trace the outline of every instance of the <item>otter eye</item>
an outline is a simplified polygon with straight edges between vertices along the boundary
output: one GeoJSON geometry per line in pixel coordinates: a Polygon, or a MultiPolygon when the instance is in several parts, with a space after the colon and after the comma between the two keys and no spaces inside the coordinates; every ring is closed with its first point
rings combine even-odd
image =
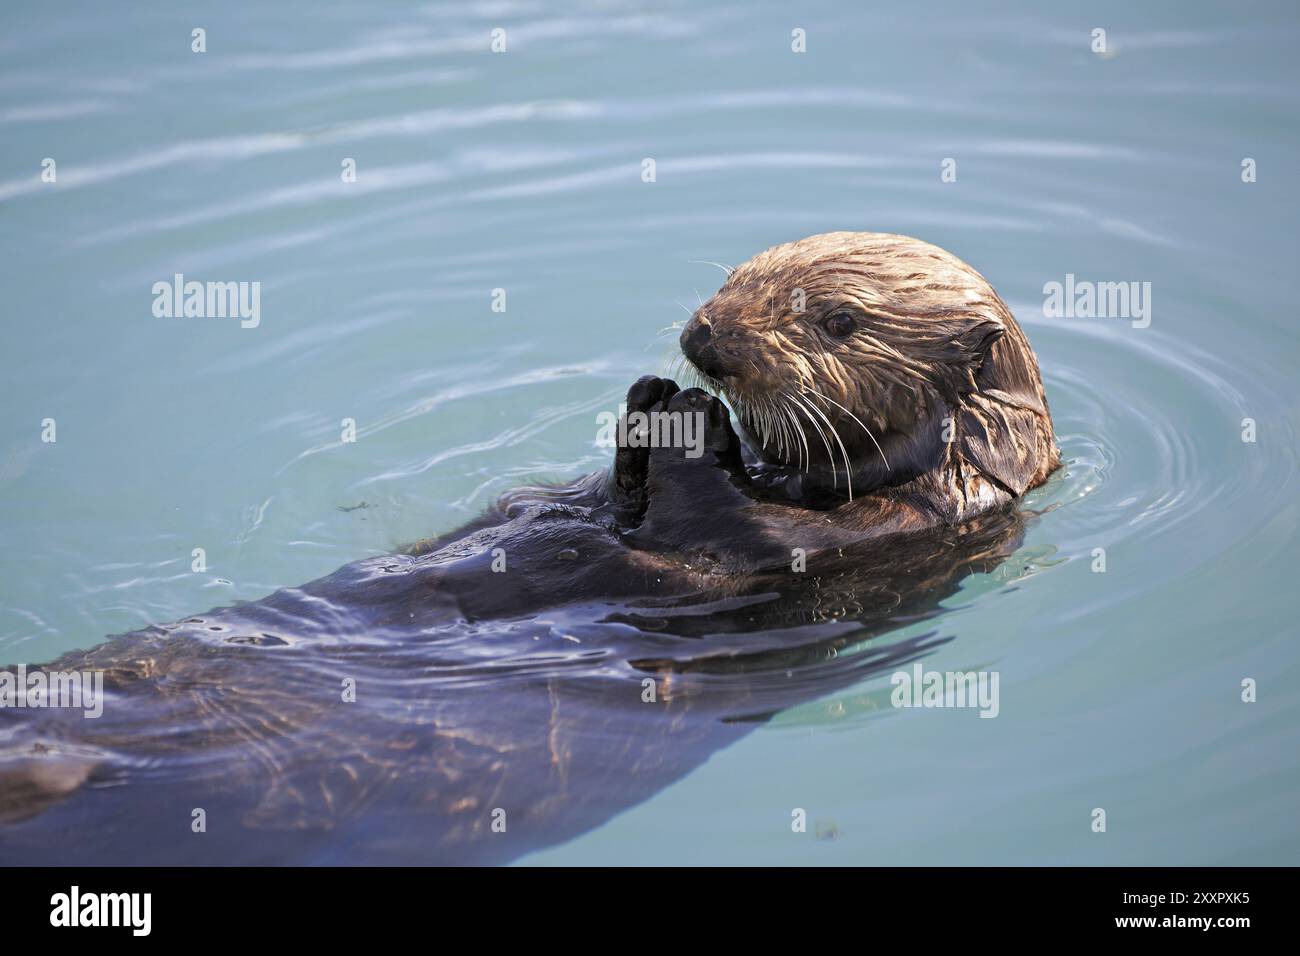
{"type": "Polygon", "coordinates": [[[850,313],[841,310],[829,316],[825,323],[825,327],[830,334],[837,338],[844,338],[850,335],[856,328],[856,321],[850,313]]]}

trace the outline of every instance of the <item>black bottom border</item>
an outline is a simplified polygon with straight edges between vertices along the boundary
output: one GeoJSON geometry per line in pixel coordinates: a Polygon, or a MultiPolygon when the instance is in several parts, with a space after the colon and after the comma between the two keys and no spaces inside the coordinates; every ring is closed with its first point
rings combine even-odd
{"type": "Polygon", "coordinates": [[[924,939],[935,933],[973,940],[1039,938],[1044,934],[1230,939],[1254,930],[1284,927],[1289,915],[1282,912],[1297,873],[1292,868],[1006,868],[680,869],[522,869],[267,868],[263,869],[3,869],[6,941],[43,934],[187,940],[198,931],[203,943],[249,939],[274,928],[298,942],[369,939],[377,926],[388,932],[417,932],[458,923],[464,932],[586,933],[603,926],[632,933],[661,931],[670,919],[727,934],[732,941],[754,932],[760,940],[780,922],[788,929],[822,930],[828,921],[848,926],[865,919],[872,940],[884,935],[924,939]],[[85,926],[84,921],[112,921],[116,911],[118,926],[85,926]],[[146,912],[144,894],[148,894],[148,934],[140,933],[146,912]]]}

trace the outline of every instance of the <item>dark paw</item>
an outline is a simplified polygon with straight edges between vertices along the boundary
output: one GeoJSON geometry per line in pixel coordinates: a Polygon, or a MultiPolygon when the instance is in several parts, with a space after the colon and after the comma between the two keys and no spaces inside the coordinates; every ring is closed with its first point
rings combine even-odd
{"type": "Polygon", "coordinates": [[[628,390],[626,401],[628,412],[639,411],[645,412],[653,408],[657,403],[671,400],[679,391],[677,384],[670,379],[666,379],[651,375],[645,375],[638,379],[628,390]]]}
{"type": "Polygon", "coordinates": [[[688,461],[698,461],[711,465],[721,465],[731,470],[740,467],[740,441],[731,425],[729,411],[721,400],[698,388],[691,388],[675,393],[668,402],[666,410],[670,416],[666,433],[672,437],[669,442],[651,450],[651,457],[679,458],[688,461]]]}
{"type": "Polygon", "coordinates": [[[732,545],[737,535],[744,536],[745,511],[752,503],[741,455],[741,443],[731,425],[728,410],[720,400],[699,389],[689,389],[672,396],[666,408],[675,440],[650,449],[645,514],[637,529],[628,536],[636,546],[652,549],[720,554],[732,545]]]}
{"type": "Polygon", "coordinates": [[[625,522],[636,520],[644,512],[646,493],[645,487],[649,464],[650,446],[638,416],[649,416],[665,410],[666,405],[679,391],[677,384],[671,380],[649,375],[639,378],[629,389],[626,399],[626,412],[620,420],[618,434],[620,438],[606,487],[607,495],[618,519],[625,522]]]}

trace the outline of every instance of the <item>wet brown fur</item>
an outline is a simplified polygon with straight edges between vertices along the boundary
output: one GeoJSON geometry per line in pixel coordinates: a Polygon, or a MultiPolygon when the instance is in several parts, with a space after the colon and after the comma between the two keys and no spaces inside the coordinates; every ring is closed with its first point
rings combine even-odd
{"type": "Polygon", "coordinates": [[[684,349],[703,323],[711,329],[703,359],[694,355],[704,385],[728,398],[761,461],[806,472],[805,486],[832,487],[847,497],[849,464],[855,500],[837,510],[836,522],[860,527],[881,522],[913,525],[908,515],[881,508],[888,500],[908,509],[954,522],[1012,499],[1043,483],[1061,461],[1037,363],[1026,337],[1004,302],[977,271],[945,250],[908,236],[836,231],[769,248],[732,271],[723,287],[698,310],[681,334],[684,349]],[[827,331],[827,318],[842,311],[853,315],[857,328],[843,340],[827,331]]]}

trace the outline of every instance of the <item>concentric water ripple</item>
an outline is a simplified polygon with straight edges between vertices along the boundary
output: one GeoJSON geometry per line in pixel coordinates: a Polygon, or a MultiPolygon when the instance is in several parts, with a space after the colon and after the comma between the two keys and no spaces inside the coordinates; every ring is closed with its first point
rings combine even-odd
{"type": "MultiPolygon", "coordinates": [[[[790,53],[791,12],[774,5],[580,5],[560,15],[535,3],[488,3],[314,9],[226,4],[205,11],[209,53],[189,52],[190,9],[93,6],[64,21],[31,8],[6,9],[0,37],[0,249],[5,289],[0,491],[4,512],[0,660],[37,662],[149,624],[186,621],[305,582],[468,521],[506,489],[602,468],[595,423],[638,375],[659,370],[669,327],[718,287],[720,271],[775,243],[838,228],[917,234],[970,260],[1014,307],[1039,357],[1065,464],[1024,502],[1024,539],[1007,559],[968,577],[956,593],[881,621],[830,582],[807,622],[740,633],[709,630],[728,614],[771,610],[766,594],[663,609],[610,601],[500,621],[446,621],[415,634],[366,628],[345,606],[294,595],[271,630],[244,633],[240,608],[184,632],[223,660],[276,654],[306,687],[354,673],[383,691],[365,705],[423,720],[438,688],[452,687],[509,730],[511,701],[557,680],[577,706],[592,706],[665,671],[720,736],[714,756],[596,831],[536,860],[676,862],[702,852],[730,862],[1295,862],[1300,844],[1274,804],[1300,795],[1293,586],[1297,528],[1295,237],[1295,10],[1267,3],[1244,21],[1230,9],[1112,10],[1112,55],[1093,57],[1069,12],[1029,6],[999,14],[949,3],[921,20],[898,9],[815,5],[806,11],[809,53],[790,53]],[[261,326],[153,318],[149,288],[173,276],[261,282],[261,326]],[[916,665],[999,673],[1000,717],[894,708],[889,677],[916,665]],[[1042,284],[1065,277],[1152,283],[1154,320],[1042,318],[1042,284]],[[839,841],[789,841],[791,805],[835,816],[839,841]],[[1077,814],[1100,803],[1121,808],[1114,840],[1090,842],[1077,814]],[[1239,704],[1242,678],[1259,679],[1259,703],[1239,704]],[[59,420],[57,445],[36,442],[44,418],[59,420]],[[489,31],[504,26],[510,52],[489,53],[489,31]],[[1259,159],[1259,182],[1240,181],[1242,157],[1259,159]],[[57,185],[40,179],[44,158],[58,160],[57,185]],[[956,182],[938,177],[946,157],[957,159],[956,182]]],[[[581,730],[596,751],[652,734],[634,707],[581,730]]],[[[245,699],[251,726],[276,717],[265,701],[245,699]]],[[[216,769],[199,761],[151,768],[162,776],[216,769]]]]}

